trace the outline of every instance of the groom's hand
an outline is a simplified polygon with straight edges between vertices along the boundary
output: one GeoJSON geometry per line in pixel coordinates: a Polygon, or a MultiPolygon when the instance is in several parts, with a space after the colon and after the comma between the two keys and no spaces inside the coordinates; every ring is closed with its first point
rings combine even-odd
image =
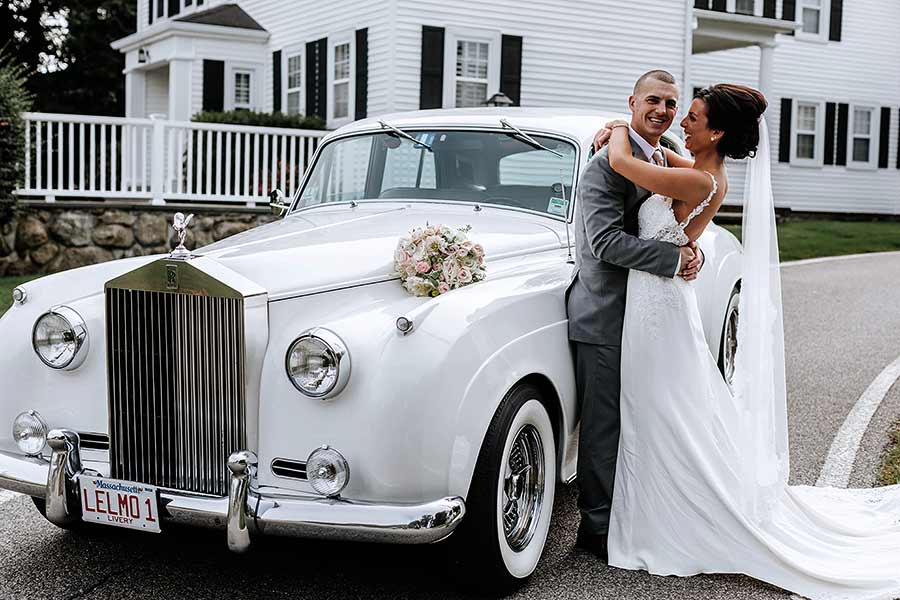
{"type": "Polygon", "coordinates": [[[682,268],[678,275],[686,281],[691,281],[697,278],[699,272],[705,261],[705,257],[696,242],[692,240],[688,245],[681,248],[682,254],[682,258],[681,262],[682,268]],[[690,251],[691,257],[685,261],[685,250],[690,251]]]}

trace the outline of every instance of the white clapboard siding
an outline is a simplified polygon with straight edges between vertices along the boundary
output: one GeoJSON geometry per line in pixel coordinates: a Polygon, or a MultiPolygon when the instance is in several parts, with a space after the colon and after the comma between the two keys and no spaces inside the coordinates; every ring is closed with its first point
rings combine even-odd
{"type": "MultiPolygon", "coordinates": [[[[295,0],[289,3],[273,0],[242,0],[239,5],[270,33],[265,61],[264,96],[266,109],[271,109],[273,88],[271,54],[274,50],[299,47],[305,55],[305,44],[327,37],[344,34],[352,34],[357,29],[368,28],[368,114],[379,114],[391,110],[389,98],[392,87],[391,68],[392,48],[392,12],[397,0],[380,1],[376,0],[354,0],[337,4],[308,0],[295,0]]],[[[332,100],[332,90],[328,90],[328,102],[332,100]]],[[[304,54],[303,65],[305,78],[306,63],[304,54]]],[[[287,82],[283,80],[281,85],[284,91],[287,82]]],[[[332,66],[332,56],[328,64],[332,66]]]]}
{"type": "Polygon", "coordinates": [[[521,100],[522,106],[564,106],[594,108],[601,112],[627,112],[627,96],[636,77],[652,68],[668,69],[677,77],[682,77],[684,60],[686,3],[669,0],[640,0],[636,2],[567,0],[547,0],[539,3],[508,0],[479,3],[463,0],[399,0],[394,59],[396,63],[394,82],[395,109],[410,110],[419,108],[421,33],[423,25],[457,28],[475,27],[523,37],[521,100]]]}
{"type": "MultiPolygon", "coordinates": [[[[773,187],[777,205],[803,211],[854,212],[900,214],[900,170],[896,169],[897,160],[898,112],[900,108],[900,82],[897,59],[900,55],[900,39],[895,32],[900,19],[900,3],[877,0],[844,0],[842,40],[838,42],[811,41],[789,36],[779,36],[775,51],[773,86],[767,118],[771,135],[773,157],[777,162],[780,98],[819,100],[892,107],[888,169],[861,169],[848,166],[801,167],[773,162],[773,187]]],[[[721,81],[732,81],[754,85],[758,82],[759,51],[756,47],[694,56],[691,65],[693,86],[702,86],[721,81]]],[[[730,201],[740,200],[740,180],[732,178],[730,201]]],[[[878,136],[877,129],[872,140],[877,148],[878,136]]]]}

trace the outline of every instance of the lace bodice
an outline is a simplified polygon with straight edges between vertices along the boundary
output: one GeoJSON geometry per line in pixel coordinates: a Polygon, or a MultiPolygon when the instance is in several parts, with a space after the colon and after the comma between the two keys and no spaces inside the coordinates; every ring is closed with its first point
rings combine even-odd
{"type": "Polygon", "coordinates": [[[704,201],[697,205],[683,222],[677,222],[672,207],[672,199],[659,194],[654,194],[643,203],[638,212],[639,232],[639,237],[643,239],[654,239],[675,244],[681,246],[690,242],[684,230],[693,218],[702,212],[709,204],[716,193],[718,185],[714,176],[706,171],[712,182],[712,189],[704,201]]]}

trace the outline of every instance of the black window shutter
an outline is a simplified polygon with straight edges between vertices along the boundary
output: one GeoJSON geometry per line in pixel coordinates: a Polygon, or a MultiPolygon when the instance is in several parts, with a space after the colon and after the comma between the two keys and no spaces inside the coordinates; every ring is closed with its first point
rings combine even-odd
{"type": "Polygon", "coordinates": [[[420,109],[441,108],[443,103],[444,53],[445,29],[440,27],[423,26],[422,31],[420,84],[420,109]]]}
{"type": "Polygon", "coordinates": [[[795,0],[783,0],[782,13],[782,20],[789,21],[796,21],[796,7],[795,0]]]}
{"type": "Polygon", "coordinates": [[[168,15],[170,18],[175,16],[179,13],[180,9],[180,0],[168,0],[168,15]]]}
{"type": "Polygon", "coordinates": [[[830,15],[830,23],[829,40],[834,41],[841,41],[842,27],[842,0],[831,0],[830,15]]]}
{"type": "Polygon", "coordinates": [[[367,115],[368,69],[368,45],[367,28],[356,30],[355,35],[355,119],[364,119],[367,115]]]}
{"type": "Polygon", "coordinates": [[[837,147],[835,165],[845,166],[847,163],[847,141],[848,127],[849,105],[841,102],[838,106],[837,133],[837,147]]]}
{"type": "Polygon", "coordinates": [[[889,143],[890,131],[891,109],[887,107],[881,107],[880,124],[879,155],[878,168],[887,168],[889,160],[889,143]]]}
{"type": "Polygon", "coordinates": [[[272,52],[273,96],[273,112],[280,112],[281,110],[282,83],[281,78],[282,71],[281,66],[282,58],[282,54],[281,50],[272,52]]]}
{"type": "Polygon", "coordinates": [[[327,37],[313,42],[306,43],[306,114],[310,116],[316,116],[324,120],[327,118],[327,37]]]}
{"type": "Polygon", "coordinates": [[[768,18],[776,18],[776,0],[764,0],[763,7],[763,17],[768,18]]]}
{"type": "Polygon", "coordinates": [[[202,106],[203,111],[207,111],[220,112],[224,110],[224,61],[216,60],[203,60],[203,83],[202,106]]]}
{"type": "Polygon", "coordinates": [[[147,14],[148,18],[147,20],[148,26],[152,24],[154,20],[153,9],[152,1],[147,3],[147,14]]]}
{"type": "Polygon", "coordinates": [[[781,98],[780,121],[779,159],[779,162],[786,163],[790,162],[791,132],[792,110],[792,98],[781,98]]]}
{"type": "Polygon", "coordinates": [[[712,0],[712,10],[722,12],[726,12],[726,0],[712,0]]]}
{"type": "Polygon", "coordinates": [[[897,149],[896,168],[900,170],[900,111],[898,111],[898,136],[897,149]]]}
{"type": "Polygon", "coordinates": [[[702,9],[709,9],[709,0],[695,0],[694,5],[695,8],[702,9]]]}
{"type": "Polygon", "coordinates": [[[836,103],[830,102],[826,102],[824,137],[825,135],[824,155],[824,165],[833,165],[835,162],[835,131],[836,103]]]}
{"type": "Polygon", "coordinates": [[[503,35],[501,46],[500,91],[510,98],[515,106],[519,106],[521,98],[521,83],[522,49],[523,40],[522,36],[503,35]]]}

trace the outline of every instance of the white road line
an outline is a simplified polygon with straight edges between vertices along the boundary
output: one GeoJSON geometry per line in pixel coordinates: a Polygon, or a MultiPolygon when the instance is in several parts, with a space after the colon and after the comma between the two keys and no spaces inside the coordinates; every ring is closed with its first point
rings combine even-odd
{"type": "Polygon", "coordinates": [[[833,441],[816,486],[828,486],[844,488],[848,486],[854,463],[863,437],[873,416],[890,389],[900,376],[900,356],[880,373],[860,397],[846,418],[833,441]]]}
{"type": "Polygon", "coordinates": [[[14,499],[20,495],[14,492],[6,490],[0,490],[0,506],[14,499]]]}
{"type": "Polygon", "coordinates": [[[885,256],[896,256],[900,257],[900,251],[888,251],[886,252],[878,252],[836,256],[807,259],[782,262],[780,266],[785,267],[802,266],[812,264],[816,264],[826,262],[840,261],[861,258],[885,256]]]}

